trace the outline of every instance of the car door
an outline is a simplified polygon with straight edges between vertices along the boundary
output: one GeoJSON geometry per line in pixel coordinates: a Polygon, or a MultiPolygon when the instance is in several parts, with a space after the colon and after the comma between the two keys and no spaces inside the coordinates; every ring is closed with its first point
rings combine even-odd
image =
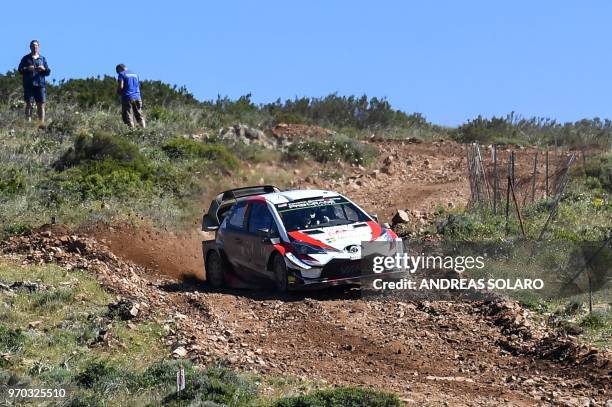
{"type": "Polygon", "coordinates": [[[248,206],[246,200],[237,204],[232,209],[223,231],[223,246],[228,259],[234,268],[243,268],[248,265],[248,260],[250,256],[247,249],[244,244],[244,240],[248,233],[246,229],[247,211],[248,206]]]}
{"type": "Polygon", "coordinates": [[[276,226],[271,213],[265,202],[252,202],[250,208],[248,218],[248,236],[245,237],[245,244],[250,255],[249,268],[256,272],[260,273],[267,274],[266,267],[268,258],[273,248],[273,246],[269,239],[273,234],[278,234],[276,226]],[[266,229],[270,232],[270,236],[262,237],[257,231],[262,229],[266,229]]]}

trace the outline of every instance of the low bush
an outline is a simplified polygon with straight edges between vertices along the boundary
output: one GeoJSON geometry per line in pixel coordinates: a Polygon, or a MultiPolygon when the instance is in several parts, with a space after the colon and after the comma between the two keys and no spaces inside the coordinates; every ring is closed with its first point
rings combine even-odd
{"type": "Polygon", "coordinates": [[[189,379],[189,386],[179,395],[175,393],[165,398],[164,404],[173,404],[174,401],[180,401],[188,400],[195,404],[199,402],[213,402],[222,405],[242,406],[251,405],[258,397],[257,389],[255,385],[244,377],[229,369],[224,367],[211,367],[204,370],[200,370],[189,379]]]}
{"type": "Polygon", "coordinates": [[[177,115],[173,112],[159,106],[155,106],[149,109],[147,113],[147,117],[149,121],[156,121],[169,122],[177,119],[177,115]]]}
{"type": "Polygon", "coordinates": [[[27,339],[26,335],[21,332],[21,330],[17,330],[13,329],[0,325],[0,353],[14,353],[18,351],[23,345],[26,339],[27,339]]]}
{"type": "Polygon", "coordinates": [[[192,374],[194,367],[191,361],[187,360],[168,360],[164,359],[153,364],[144,371],[139,380],[140,385],[144,387],[150,387],[172,383],[176,380],[176,374],[181,364],[185,370],[186,377],[188,377],[192,374]]]}
{"type": "Polygon", "coordinates": [[[150,190],[153,184],[149,171],[142,173],[133,168],[126,167],[113,160],[106,160],[101,162],[91,162],[67,170],[52,177],[48,187],[51,191],[50,198],[57,200],[56,204],[60,205],[65,202],[74,199],[78,201],[84,201],[90,199],[98,199],[106,197],[115,197],[124,198],[140,195],[150,190]]]}
{"type": "Polygon", "coordinates": [[[392,394],[365,389],[355,388],[338,388],[336,389],[320,390],[304,395],[293,397],[289,397],[279,400],[272,404],[273,407],[360,407],[364,406],[373,407],[399,407],[404,405],[397,396],[392,394]]]}
{"type": "Polygon", "coordinates": [[[289,146],[286,156],[288,160],[299,160],[309,158],[321,163],[342,161],[353,164],[360,165],[366,165],[375,157],[376,151],[374,147],[360,142],[342,135],[338,135],[329,140],[316,140],[314,139],[298,141],[289,146]]]}
{"type": "Polygon", "coordinates": [[[501,144],[558,145],[564,145],[572,147],[582,147],[591,145],[608,148],[610,136],[612,132],[612,121],[597,118],[580,120],[573,123],[569,122],[562,124],[553,119],[537,117],[523,118],[513,112],[503,117],[485,118],[479,115],[475,119],[471,120],[450,131],[451,138],[463,143],[478,142],[484,144],[497,143],[501,144]]]}
{"type": "Polygon", "coordinates": [[[67,303],[71,303],[74,299],[75,293],[73,289],[67,288],[62,288],[58,289],[54,289],[41,291],[32,295],[32,308],[39,308],[47,310],[52,310],[67,303]]]}
{"type": "Polygon", "coordinates": [[[74,146],[69,148],[53,165],[58,174],[52,176],[49,185],[45,187],[52,191],[51,196],[62,202],[73,198],[78,200],[97,199],[105,197],[129,197],[144,193],[152,188],[154,181],[154,174],[152,164],[140,152],[137,146],[124,139],[104,133],[96,133],[92,137],[82,134],[77,136],[74,142],[74,146]]]}
{"type": "Polygon", "coordinates": [[[24,190],[26,185],[26,177],[22,170],[12,165],[0,164],[0,199],[7,196],[16,194],[24,190]]]}
{"type": "Polygon", "coordinates": [[[28,233],[33,229],[31,224],[16,222],[18,223],[7,224],[3,225],[0,231],[0,239],[6,239],[12,236],[24,234],[28,233]]]}
{"type": "Polygon", "coordinates": [[[107,395],[118,390],[132,387],[135,382],[135,378],[133,373],[124,368],[119,368],[114,366],[105,360],[96,360],[91,362],[75,377],[75,381],[78,386],[87,389],[92,389],[97,393],[107,395]]]}
{"type": "Polygon", "coordinates": [[[593,328],[602,328],[609,324],[610,324],[610,319],[606,320],[606,316],[595,313],[593,313],[586,316],[581,320],[580,325],[584,327],[593,328]]]}
{"type": "Polygon", "coordinates": [[[236,169],[238,166],[238,159],[224,145],[217,143],[204,143],[181,137],[176,137],[171,139],[162,146],[162,150],[171,158],[176,159],[203,159],[214,163],[224,169],[236,169]]]}
{"type": "Polygon", "coordinates": [[[584,169],[585,175],[590,178],[586,178],[592,186],[602,188],[612,193],[612,153],[608,153],[588,160],[584,169]]]}
{"type": "Polygon", "coordinates": [[[437,226],[437,232],[449,240],[472,241],[482,240],[497,236],[502,226],[502,218],[489,215],[482,218],[477,213],[463,213],[461,214],[449,214],[446,218],[440,221],[437,226]]]}
{"type": "Polygon", "coordinates": [[[139,172],[145,172],[146,164],[137,146],[122,138],[108,134],[109,133],[98,132],[91,137],[85,134],[79,134],[74,141],[74,146],[69,148],[53,165],[56,170],[61,171],[68,168],[76,166],[82,163],[110,161],[118,165],[132,168],[139,172]]]}

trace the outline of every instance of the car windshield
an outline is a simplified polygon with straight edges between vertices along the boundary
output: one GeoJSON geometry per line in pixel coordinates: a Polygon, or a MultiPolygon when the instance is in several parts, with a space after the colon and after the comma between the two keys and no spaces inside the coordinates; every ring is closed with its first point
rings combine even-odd
{"type": "Polygon", "coordinates": [[[333,197],[329,198],[317,198],[290,202],[276,205],[277,210],[287,231],[301,230],[355,223],[356,222],[364,222],[370,220],[366,214],[349,201],[342,197],[333,197]]]}

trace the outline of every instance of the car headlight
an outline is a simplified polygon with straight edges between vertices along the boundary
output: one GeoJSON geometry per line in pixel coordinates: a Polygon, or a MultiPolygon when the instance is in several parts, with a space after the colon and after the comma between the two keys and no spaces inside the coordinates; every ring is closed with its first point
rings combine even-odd
{"type": "Polygon", "coordinates": [[[314,254],[322,254],[327,253],[325,249],[321,247],[317,247],[303,242],[297,243],[293,242],[293,246],[295,249],[296,253],[303,255],[314,254]]]}

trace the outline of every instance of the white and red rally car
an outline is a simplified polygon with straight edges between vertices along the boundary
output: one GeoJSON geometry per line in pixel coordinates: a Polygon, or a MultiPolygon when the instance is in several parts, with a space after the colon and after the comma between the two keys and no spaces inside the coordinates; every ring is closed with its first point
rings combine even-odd
{"type": "Polygon", "coordinates": [[[387,225],[379,225],[375,216],[370,215],[349,199],[337,193],[323,190],[301,190],[281,191],[276,187],[268,185],[233,189],[217,195],[203,219],[202,230],[216,232],[214,240],[203,241],[203,253],[207,281],[213,286],[233,285],[236,280],[255,281],[261,278],[273,281],[277,291],[285,291],[289,288],[333,285],[357,282],[372,275],[363,272],[361,265],[361,250],[363,242],[387,242],[390,248],[401,252],[402,242],[387,225]]]}

